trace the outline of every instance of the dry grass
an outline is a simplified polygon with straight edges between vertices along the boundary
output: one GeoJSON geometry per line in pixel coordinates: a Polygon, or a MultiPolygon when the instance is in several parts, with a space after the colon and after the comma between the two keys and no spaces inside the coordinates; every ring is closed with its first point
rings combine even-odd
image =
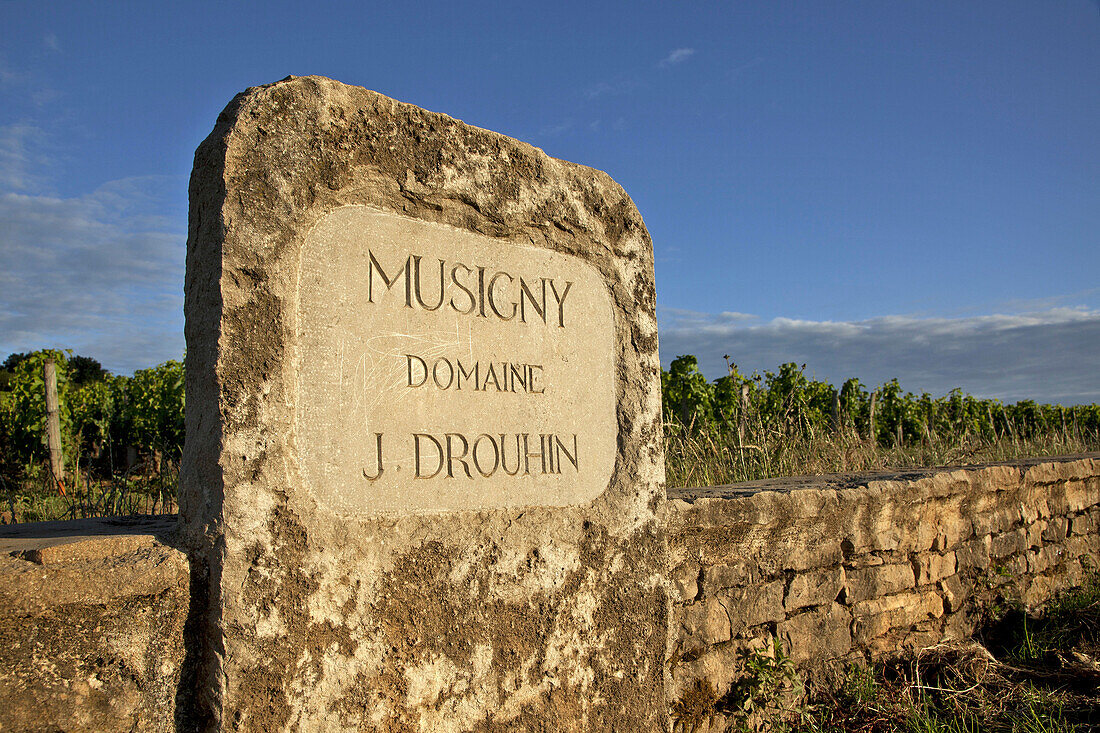
{"type": "Polygon", "coordinates": [[[667,484],[671,487],[711,486],[787,476],[856,472],[886,469],[976,464],[1039,456],[1067,455],[1100,450],[1100,437],[1088,435],[1081,436],[1057,432],[1031,439],[1005,435],[993,440],[970,436],[929,437],[884,447],[859,436],[851,429],[834,432],[786,432],[758,426],[741,438],[735,433],[725,434],[689,430],[667,431],[665,440],[667,484]]]}

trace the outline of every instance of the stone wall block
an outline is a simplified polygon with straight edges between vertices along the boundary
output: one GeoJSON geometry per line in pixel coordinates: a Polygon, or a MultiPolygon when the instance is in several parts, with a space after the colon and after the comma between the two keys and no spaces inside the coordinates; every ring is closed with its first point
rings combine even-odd
{"type": "Polygon", "coordinates": [[[1053,484],[1065,481],[1069,477],[1065,472],[1060,463],[1056,462],[1046,462],[1029,467],[1025,470],[1024,479],[1027,483],[1041,485],[1053,484]]]}
{"type": "Polygon", "coordinates": [[[1078,513],[1086,510],[1095,504],[1097,500],[1095,493],[1089,485],[1083,481],[1073,481],[1065,483],[1065,495],[1069,510],[1073,512],[1078,513]]]}
{"type": "Polygon", "coordinates": [[[715,647],[688,662],[676,663],[671,670],[671,683],[668,697],[673,700],[681,698],[695,684],[695,680],[704,680],[720,696],[728,692],[733,682],[741,676],[744,665],[744,657],[748,654],[761,654],[774,657],[775,642],[772,636],[742,640],[735,640],[715,647]]]}
{"type": "Polygon", "coordinates": [[[845,569],[839,566],[831,568],[799,574],[793,577],[787,590],[784,606],[788,612],[810,606],[824,605],[835,601],[845,582],[845,569]]]}
{"type": "Polygon", "coordinates": [[[1087,557],[1095,554],[1100,547],[1100,536],[1094,535],[1079,535],[1068,538],[1065,543],[1066,558],[1078,558],[1087,557]]]}
{"type": "Polygon", "coordinates": [[[830,537],[806,537],[807,541],[794,543],[789,547],[789,551],[783,558],[780,566],[782,570],[799,572],[816,568],[826,567],[840,563],[844,556],[841,535],[830,537]]]}
{"type": "Polygon", "coordinates": [[[805,664],[812,661],[816,663],[841,658],[848,654],[852,647],[851,624],[852,617],[850,611],[842,605],[833,602],[827,607],[796,615],[779,624],[777,630],[779,638],[785,642],[791,658],[797,664],[805,664]]]}
{"type": "Polygon", "coordinates": [[[1075,558],[1071,559],[1067,559],[1064,564],[1064,576],[1066,587],[1075,587],[1081,585],[1088,574],[1088,571],[1081,561],[1075,558]]]}
{"type": "Polygon", "coordinates": [[[1070,518],[1070,526],[1069,533],[1074,536],[1091,534],[1095,532],[1097,527],[1095,518],[1089,513],[1082,513],[1070,518]]]}
{"type": "Polygon", "coordinates": [[[1038,576],[1030,580],[1023,592],[1021,598],[1022,603],[1027,607],[1032,608],[1039,606],[1046,602],[1061,586],[1057,581],[1048,576],[1038,576]]]}
{"type": "Polygon", "coordinates": [[[1046,491],[1046,501],[1052,517],[1063,516],[1070,512],[1069,503],[1066,497],[1065,484],[1055,484],[1057,485],[1043,486],[1038,489],[1046,491]]]}
{"type": "Polygon", "coordinates": [[[846,601],[850,604],[913,589],[916,584],[914,568],[911,564],[892,564],[859,568],[848,568],[845,573],[845,591],[846,601]]]}
{"type": "Polygon", "coordinates": [[[1008,559],[1004,562],[1004,569],[1010,579],[1014,582],[1018,582],[1020,578],[1024,577],[1027,571],[1028,563],[1026,556],[1022,554],[1018,554],[1008,559]]]}
{"type": "Polygon", "coordinates": [[[752,564],[744,562],[738,562],[731,564],[723,564],[706,567],[703,571],[703,592],[709,596],[716,595],[724,589],[749,585],[757,581],[759,575],[752,564]]]}
{"type": "Polygon", "coordinates": [[[992,558],[999,560],[1021,552],[1028,547],[1026,531],[1022,528],[994,535],[991,540],[990,553],[992,558]]]}
{"type": "Polygon", "coordinates": [[[1025,525],[1024,529],[1026,534],[1026,543],[1028,548],[1036,548],[1042,546],[1042,533],[1046,526],[1046,522],[1042,521],[1037,521],[1033,523],[1025,525]]]}
{"type": "Polygon", "coordinates": [[[684,607],[681,612],[682,618],[681,622],[689,640],[707,646],[727,641],[731,638],[731,624],[724,605],[717,598],[710,598],[690,604],[684,607]]]}
{"type": "Polygon", "coordinates": [[[956,556],[959,569],[973,568],[979,570],[987,570],[990,566],[990,551],[992,539],[988,535],[965,543],[956,550],[956,556]]]}
{"type": "Polygon", "coordinates": [[[944,602],[942,597],[937,591],[924,591],[898,594],[859,602],[852,606],[852,613],[855,620],[854,629],[856,642],[862,644],[893,629],[910,627],[933,618],[940,618],[944,613],[944,602]]]}
{"type": "Polygon", "coordinates": [[[671,580],[681,602],[690,602],[695,600],[699,593],[698,579],[700,574],[700,566],[695,563],[682,563],[671,572],[671,580]]]}
{"type": "Polygon", "coordinates": [[[948,612],[955,613],[962,610],[966,601],[970,595],[970,589],[968,585],[964,584],[961,578],[957,575],[951,575],[940,580],[938,584],[944,598],[945,607],[948,612]]]}
{"type": "Polygon", "coordinates": [[[740,635],[747,629],[761,624],[782,621],[786,616],[783,604],[784,582],[778,580],[749,587],[732,589],[724,594],[721,599],[725,607],[733,635],[740,635]]]}
{"type": "Polygon", "coordinates": [[[988,513],[984,513],[974,518],[975,531],[979,534],[993,534],[1002,533],[1010,529],[1022,520],[1022,513],[1018,504],[1007,506],[1002,506],[988,513]]]}
{"type": "Polygon", "coordinates": [[[1065,517],[1060,516],[1056,517],[1051,517],[1046,523],[1041,534],[1041,538],[1044,542],[1057,543],[1064,541],[1068,534],[1069,526],[1069,520],[1065,517]]]}
{"type": "Polygon", "coordinates": [[[942,555],[934,554],[919,555],[916,560],[914,569],[917,577],[917,586],[929,584],[956,573],[957,565],[956,552],[951,552],[942,555]]]}
{"type": "Polygon", "coordinates": [[[1063,552],[1062,548],[1056,545],[1048,545],[1027,553],[1028,565],[1028,573],[1032,575],[1043,573],[1055,566],[1060,562],[1063,552]]]}

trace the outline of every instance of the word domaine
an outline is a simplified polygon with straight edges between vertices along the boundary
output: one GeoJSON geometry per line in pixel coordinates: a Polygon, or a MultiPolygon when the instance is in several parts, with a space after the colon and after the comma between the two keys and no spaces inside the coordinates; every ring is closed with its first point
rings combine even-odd
{"type": "Polygon", "coordinates": [[[556,323],[557,327],[565,328],[565,303],[574,282],[566,280],[561,286],[554,278],[540,277],[530,280],[501,271],[491,273],[483,266],[469,266],[463,263],[450,263],[438,258],[438,283],[435,283],[435,265],[427,276],[430,287],[422,287],[422,256],[411,253],[396,271],[391,264],[392,277],[385,271],[372,251],[368,250],[367,303],[374,303],[376,274],[385,287],[378,296],[386,294],[403,279],[405,308],[415,308],[414,303],[424,310],[435,311],[445,307],[460,314],[485,318],[494,317],[505,322],[517,319],[523,323],[540,320],[545,324],[556,323]],[[555,302],[549,302],[550,295],[555,302]]]}
{"type": "Polygon", "coordinates": [[[543,366],[535,364],[500,362],[489,362],[483,367],[482,363],[475,361],[470,367],[457,358],[453,362],[444,356],[433,360],[430,369],[427,362],[419,356],[406,354],[408,387],[416,388],[424,386],[430,379],[439,390],[447,390],[453,388],[457,390],[490,391],[490,386],[498,392],[525,392],[533,394],[544,394],[544,388],[541,382],[543,366]]]}
{"type": "MultiPolygon", "coordinates": [[[[509,476],[556,475],[571,467],[571,473],[579,472],[579,455],[577,434],[573,434],[566,439],[556,434],[480,434],[471,439],[460,433],[448,433],[437,435],[426,433],[412,433],[415,479],[447,478],[475,478],[475,473],[487,479],[501,472],[509,476]]],[[[376,464],[372,470],[363,469],[362,474],[368,480],[377,480],[385,471],[383,453],[383,433],[375,433],[376,449],[376,464]]]]}

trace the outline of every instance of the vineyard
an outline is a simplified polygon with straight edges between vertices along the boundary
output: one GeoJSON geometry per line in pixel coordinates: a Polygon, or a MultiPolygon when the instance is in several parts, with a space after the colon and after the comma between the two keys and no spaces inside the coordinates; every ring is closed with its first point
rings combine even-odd
{"type": "Polygon", "coordinates": [[[695,356],[678,356],[662,376],[668,486],[708,486],[783,476],[863,471],[891,467],[965,465],[1030,456],[1073,454],[1100,449],[1100,405],[1066,407],[1023,401],[1010,405],[994,399],[979,399],[955,390],[940,398],[905,392],[896,379],[870,390],[857,379],[847,379],[840,388],[805,377],[805,365],[782,364],[777,371],[745,376],[731,363],[728,374],[709,383],[699,371],[695,356]]]}
{"type": "Polygon", "coordinates": [[[136,372],[130,377],[109,375],[95,360],[55,350],[10,355],[0,370],[0,508],[4,521],[35,521],[93,516],[174,512],[179,461],[184,439],[184,409],[183,364],[175,360],[136,372]],[[62,476],[54,476],[47,458],[44,364],[52,359],[56,373],[63,467],[62,476]]]}
{"type": "MultiPolygon", "coordinates": [[[[805,377],[805,365],[783,364],[774,372],[745,376],[731,363],[727,375],[710,382],[699,372],[695,356],[679,356],[662,375],[667,473],[669,486],[705,486],[790,475],[859,471],[890,467],[969,464],[1034,455],[1055,455],[1100,450],[1100,405],[1065,407],[1024,401],[1009,405],[996,400],[978,399],[955,390],[940,398],[904,392],[896,379],[871,390],[852,378],[839,387],[805,377]]],[[[184,437],[183,363],[173,360],[127,377],[110,375],[92,359],[55,350],[10,355],[0,368],[0,514],[4,522],[175,511],[178,468],[184,437]],[[51,359],[56,369],[63,470],[60,477],[53,475],[47,453],[44,364],[51,359]]]]}

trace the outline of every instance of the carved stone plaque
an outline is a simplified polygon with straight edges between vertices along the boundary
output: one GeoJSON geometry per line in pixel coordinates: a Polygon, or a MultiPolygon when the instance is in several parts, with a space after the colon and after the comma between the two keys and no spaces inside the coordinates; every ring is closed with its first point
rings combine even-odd
{"type": "Polygon", "coordinates": [[[415,220],[363,206],[344,206],[326,215],[306,236],[301,255],[297,317],[297,408],[295,438],[300,471],[307,487],[321,504],[336,513],[363,516],[445,512],[540,505],[561,506],[589,503],[607,488],[616,455],[615,336],[610,293],[596,268],[574,256],[490,238],[452,227],[415,220]]]}

